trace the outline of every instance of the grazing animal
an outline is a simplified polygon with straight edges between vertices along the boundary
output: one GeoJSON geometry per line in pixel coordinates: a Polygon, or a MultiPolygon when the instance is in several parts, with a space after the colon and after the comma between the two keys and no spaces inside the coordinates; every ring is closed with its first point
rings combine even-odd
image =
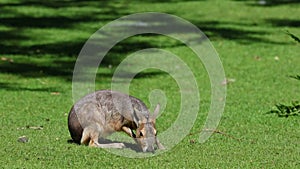
{"type": "Polygon", "coordinates": [[[84,97],[74,104],[69,113],[68,120],[68,126],[70,134],[74,142],[100,148],[122,148],[126,146],[122,143],[115,143],[101,144],[97,141],[101,138],[104,138],[114,132],[122,131],[126,133],[135,140],[143,152],[154,152],[154,144],[156,144],[158,149],[164,149],[164,146],[161,144],[156,136],[157,132],[155,126],[156,118],[158,114],[160,106],[157,105],[152,115],[150,115],[149,111],[142,101],[134,97],[116,91],[104,90],[99,90],[84,97]],[[133,130],[136,130],[135,134],[133,130]]]}

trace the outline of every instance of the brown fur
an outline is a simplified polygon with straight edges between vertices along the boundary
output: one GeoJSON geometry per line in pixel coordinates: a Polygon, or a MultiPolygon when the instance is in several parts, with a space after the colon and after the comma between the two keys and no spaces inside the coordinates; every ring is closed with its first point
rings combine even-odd
{"type": "Polygon", "coordinates": [[[75,143],[80,144],[80,140],[82,136],[83,129],[79,122],[79,121],[73,107],[72,107],[68,117],[68,127],[72,138],[75,143]]]}

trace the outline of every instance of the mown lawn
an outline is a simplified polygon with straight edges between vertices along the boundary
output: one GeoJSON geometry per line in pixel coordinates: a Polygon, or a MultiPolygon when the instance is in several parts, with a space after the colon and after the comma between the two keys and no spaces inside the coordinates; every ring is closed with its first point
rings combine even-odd
{"type": "MultiPolygon", "coordinates": [[[[44,1],[2,0],[0,4],[0,89],[1,138],[0,166],[4,168],[200,168],[299,168],[300,144],[300,116],[278,117],[276,113],[268,114],[279,103],[289,105],[293,101],[300,101],[300,80],[289,76],[300,76],[300,45],[284,32],[287,30],[300,37],[299,3],[295,1],[273,1],[262,6],[255,1],[175,1],[125,1],[113,2],[68,0],[64,1],[44,1]],[[73,103],[72,92],[72,75],[77,56],[86,40],[103,25],[122,16],[139,12],[160,12],[172,14],[187,20],[197,26],[208,36],[219,55],[228,79],[233,79],[227,86],[226,106],[220,123],[215,133],[203,144],[198,143],[199,132],[203,127],[210,104],[210,85],[207,73],[192,51],[183,44],[164,36],[135,36],[120,43],[109,52],[99,68],[96,81],[96,89],[107,89],[111,87],[111,79],[118,64],[128,55],[138,50],[153,47],[165,49],[177,55],[192,69],[197,81],[201,97],[200,110],[193,128],[187,136],[177,145],[165,153],[149,158],[133,159],[115,155],[104,150],[67,143],[70,138],[67,126],[67,115],[73,103]],[[30,140],[24,144],[17,140],[23,135],[30,140]]],[[[161,73],[157,70],[148,70],[140,74],[130,85],[130,94],[142,99],[149,106],[148,94],[154,89],[162,89],[167,97],[167,105],[157,122],[158,131],[162,132],[172,125],[180,109],[180,92],[175,80],[166,73],[161,73]]]]}

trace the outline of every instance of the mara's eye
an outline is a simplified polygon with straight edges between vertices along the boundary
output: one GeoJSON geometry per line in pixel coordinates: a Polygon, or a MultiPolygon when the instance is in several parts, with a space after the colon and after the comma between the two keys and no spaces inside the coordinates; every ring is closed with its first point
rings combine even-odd
{"type": "Polygon", "coordinates": [[[143,137],[143,133],[141,131],[140,133],[140,137],[143,137]]]}

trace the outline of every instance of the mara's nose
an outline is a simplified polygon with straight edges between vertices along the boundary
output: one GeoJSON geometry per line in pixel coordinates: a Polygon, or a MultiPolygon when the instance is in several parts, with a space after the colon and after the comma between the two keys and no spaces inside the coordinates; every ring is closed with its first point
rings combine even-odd
{"type": "Polygon", "coordinates": [[[145,152],[149,152],[154,153],[155,152],[153,147],[145,147],[141,149],[143,150],[144,154],[145,152]]]}
{"type": "Polygon", "coordinates": [[[153,147],[151,146],[152,147],[148,147],[147,152],[155,153],[153,152],[155,152],[153,147]]]}

